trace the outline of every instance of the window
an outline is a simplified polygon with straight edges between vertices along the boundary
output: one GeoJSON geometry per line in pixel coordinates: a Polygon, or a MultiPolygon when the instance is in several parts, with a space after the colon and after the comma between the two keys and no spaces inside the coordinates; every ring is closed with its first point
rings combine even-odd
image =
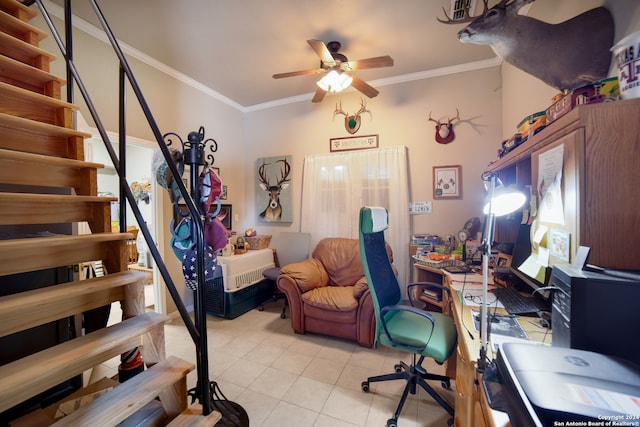
{"type": "Polygon", "coordinates": [[[387,148],[355,151],[305,157],[302,190],[301,231],[312,233],[312,247],[321,239],[327,237],[337,237],[358,238],[358,219],[359,211],[362,206],[384,206],[389,212],[389,230],[384,237],[393,249],[395,264],[399,271],[399,281],[403,284],[408,282],[409,257],[408,252],[409,233],[407,155],[406,147],[387,148]]]}

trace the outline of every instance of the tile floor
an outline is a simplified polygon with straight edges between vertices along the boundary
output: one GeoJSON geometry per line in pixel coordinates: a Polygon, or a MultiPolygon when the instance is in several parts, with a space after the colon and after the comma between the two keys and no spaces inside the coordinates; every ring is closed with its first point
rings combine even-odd
{"type": "MultiPolygon", "coordinates": [[[[348,341],[310,334],[298,335],[292,332],[289,319],[280,319],[281,301],[266,306],[265,311],[253,310],[232,320],[211,316],[207,318],[210,379],[216,381],[227,398],[240,404],[248,412],[251,427],[306,427],[327,427],[384,426],[395,410],[404,386],[402,381],[372,383],[368,393],[361,391],[361,382],[369,376],[393,372],[393,365],[402,359],[409,363],[410,357],[403,353],[383,347],[368,350],[348,341]]],[[[446,426],[449,415],[435,403],[429,395],[420,388],[418,394],[409,397],[399,420],[399,427],[446,426]]],[[[177,356],[195,363],[195,348],[180,318],[165,326],[165,339],[167,354],[177,356]]],[[[116,373],[119,359],[114,358],[93,371],[92,378],[98,379],[116,373]]],[[[438,382],[433,385],[453,407],[455,383],[451,382],[452,390],[444,391],[438,382]]],[[[427,370],[444,373],[444,367],[425,360],[427,370]]],[[[188,375],[188,388],[195,387],[196,371],[188,375]]],[[[111,316],[118,316],[118,310],[114,309],[111,316]]]]}

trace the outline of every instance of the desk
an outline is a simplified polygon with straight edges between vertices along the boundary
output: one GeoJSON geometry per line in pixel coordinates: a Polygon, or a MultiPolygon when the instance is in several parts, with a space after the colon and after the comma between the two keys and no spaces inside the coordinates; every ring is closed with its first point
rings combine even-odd
{"type": "MultiPolygon", "coordinates": [[[[433,282],[439,284],[444,285],[444,278],[445,272],[439,268],[427,266],[416,262],[414,265],[414,282],[433,282]]],[[[446,304],[446,291],[445,294],[440,301],[421,295],[413,295],[427,304],[437,307],[442,311],[446,304]]],[[[447,313],[446,307],[444,312],[447,313]]]]}
{"type": "MultiPolygon", "coordinates": [[[[460,280],[457,276],[444,272],[444,282],[451,289],[452,301],[451,307],[458,332],[458,338],[456,368],[456,389],[454,426],[459,427],[501,427],[509,425],[508,416],[503,412],[493,410],[489,407],[481,385],[481,374],[475,370],[480,348],[480,334],[475,331],[471,314],[471,307],[464,304],[464,300],[451,288],[453,281],[460,280]]],[[[519,317],[519,322],[531,341],[550,343],[551,339],[550,332],[530,323],[531,317],[519,317]]],[[[482,282],[481,274],[467,275],[466,282],[482,282]]],[[[496,358],[490,347],[487,353],[490,359],[496,358]]],[[[495,312],[507,314],[504,309],[495,309],[495,312]]]]}

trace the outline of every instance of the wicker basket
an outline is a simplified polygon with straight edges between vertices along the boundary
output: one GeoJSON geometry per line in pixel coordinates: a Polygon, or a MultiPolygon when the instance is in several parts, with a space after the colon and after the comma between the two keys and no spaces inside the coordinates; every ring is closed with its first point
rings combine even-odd
{"type": "Polygon", "coordinates": [[[249,244],[249,249],[252,250],[264,249],[268,248],[272,237],[272,235],[258,235],[254,236],[244,236],[245,241],[249,244]]]}
{"type": "Polygon", "coordinates": [[[453,259],[449,259],[438,261],[433,261],[428,259],[420,258],[416,256],[412,256],[416,263],[427,266],[431,267],[438,268],[453,266],[459,266],[465,263],[461,260],[453,259]]]}

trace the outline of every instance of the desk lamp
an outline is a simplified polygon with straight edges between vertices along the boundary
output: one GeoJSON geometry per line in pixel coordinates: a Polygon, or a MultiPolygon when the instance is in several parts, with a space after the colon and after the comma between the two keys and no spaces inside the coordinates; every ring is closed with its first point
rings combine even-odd
{"type": "Polygon", "coordinates": [[[486,216],[485,227],[481,244],[482,254],[482,269],[483,273],[482,282],[482,300],[480,316],[480,328],[481,342],[480,353],[477,365],[479,371],[484,371],[487,366],[487,354],[488,332],[487,324],[488,318],[488,307],[487,303],[488,295],[488,271],[489,259],[491,252],[491,244],[494,233],[495,217],[506,215],[515,211],[521,207],[526,201],[526,197],[522,192],[512,189],[506,188],[495,174],[483,174],[482,178],[488,191],[488,195],[483,208],[483,212],[486,216]]]}

